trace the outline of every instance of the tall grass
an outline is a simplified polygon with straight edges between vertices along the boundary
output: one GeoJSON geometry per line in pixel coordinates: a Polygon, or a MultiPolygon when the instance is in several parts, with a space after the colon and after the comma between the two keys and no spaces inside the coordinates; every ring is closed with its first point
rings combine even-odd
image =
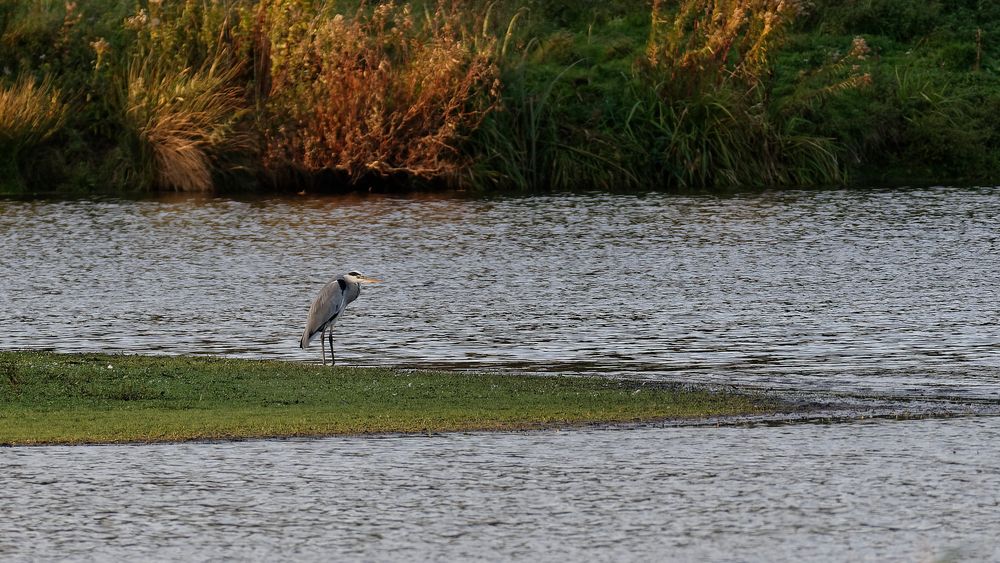
{"type": "Polygon", "coordinates": [[[113,82],[120,100],[118,104],[128,159],[124,168],[124,182],[152,188],[188,191],[207,191],[214,188],[214,176],[225,171],[227,160],[232,154],[252,152],[252,135],[238,123],[248,108],[244,87],[238,82],[244,71],[234,52],[229,35],[234,26],[232,5],[224,3],[203,4],[189,0],[172,8],[150,1],[150,12],[143,9],[125,21],[125,26],[137,34],[132,51],[115,71],[121,75],[113,82]]]}
{"type": "MultiPolygon", "coordinates": [[[[562,29],[549,30],[551,19],[590,12],[587,6],[577,6],[572,3],[529,2],[520,8],[498,7],[494,12],[492,33],[501,40],[495,54],[502,87],[500,105],[485,118],[470,147],[476,155],[476,172],[472,182],[480,189],[510,191],[561,190],[585,188],[618,189],[636,187],[644,182],[635,165],[635,155],[623,141],[615,113],[621,105],[622,76],[612,75],[594,83],[595,77],[605,72],[592,54],[604,50],[595,46],[589,37],[562,29]]],[[[601,10],[595,10],[592,18],[610,18],[601,10]]],[[[614,41],[606,50],[613,51],[614,41]]]]}
{"type": "Polygon", "coordinates": [[[503,77],[505,86],[501,105],[485,119],[474,146],[480,160],[474,180],[480,188],[523,191],[544,190],[566,190],[582,188],[621,189],[642,185],[640,175],[622,153],[623,145],[615,132],[574,122],[565,118],[565,106],[574,102],[565,98],[562,86],[567,80],[565,76],[579,60],[540,84],[524,76],[528,62],[522,62],[507,69],[503,77]]]}
{"type": "Polygon", "coordinates": [[[239,72],[238,68],[220,68],[214,65],[197,70],[169,68],[156,58],[136,59],[130,61],[124,85],[123,125],[132,142],[127,144],[133,148],[133,181],[152,187],[189,191],[208,191],[214,187],[213,176],[218,164],[227,152],[246,151],[251,145],[249,134],[236,130],[236,121],[244,110],[245,102],[242,89],[231,85],[239,72]]]}
{"type": "Polygon", "coordinates": [[[846,171],[869,163],[913,168],[928,163],[951,175],[971,168],[1000,171],[997,80],[996,8],[978,1],[954,6],[936,1],[924,12],[900,0],[840,4],[829,0],[574,0],[413,0],[413,4],[370,0],[95,0],[87,2],[0,0],[0,136],[8,168],[35,146],[31,159],[47,159],[48,166],[31,166],[31,181],[132,189],[211,190],[234,184],[284,188],[301,180],[325,189],[429,184],[507,190],[654,188],[704,188],[751,185],[813,185],[846,182],[846,171]],[[893,42],[919,38],[942,18],[952,26],[907,47],[893,42]],[[884,37],[855,36],[854,25],[884,37]],[[938,42],[932,53],[918,53],[924,44],[938,42]]]}
{"type": "Polygon", "coordinates": [[[6,153],[17,153],[43,142],[59,131],[66,120],[68,108],[62,100],[59,90],[54,86],[50,77],[43,78],[40,82],[25,75],[21,75],[10,86],[0,86],[0,150],[6,153]]]}
{"type": "MultiPolygon", "coordinates": [[[[897,110],[890,116],[879,116],[883,133],[879,143],[870,148],[886,150],[901,155],[907,160],[925,167],[949,171],[955,175],[989,168],[991,160],[997,159],[995,149],[990,147],[993,142],[985,132],[985,127],[969,127],[970,116],[976,116],[978,111],[969,101],[955,95],[949,86],[936,83],[925,72],[909,68],[895,68],[889,85],[897,110]]],[[[995,120],[997,116],[991,115],[984,119],[995,120]]]]}
{"type": "Polygon", "coordinates": [[[9,86],[0,85],[0,169],[3,169],[6,181],[14,184],[19,183],[21,175],[18,169],[20,157],[30,149],[44,142],[60,131],[67,119],[68,107],[62,100],[60,93],[48,76],[39,81],[26,75],[21,75],[9,86]]]}
{"type": "Polygon", "coordinates": [[[652,7],[651,29],[645,58],[639,66],[636,100],[626,122],[626,129],[633,143],[651,148],[666,184],[682,187],[712,187],[833,184],[843,181],[843,167],[839,160],[839,149],[832,139],[809,135],[801,130],[802,116],[781,114],[771,101],[769,87],[771,53],[795,18],[804,9],[801,3],[788,0],[683,0],[674,10],[666,10],[660,0],[655,0],[652,7]]]}
{"type": "Polygon", "coordinates": [[[738,82],[753,88],[765,77],[773,47],[780,42],[794,19],[805,11],[807,4],[801,0],[683,0],[666,8],[664,0],[654,0],[652,4],[650,34],[647,46],[647,62],[665,77],[660,86],[673,92],[688,95],[718,87],[728,82],[738,82]]]}

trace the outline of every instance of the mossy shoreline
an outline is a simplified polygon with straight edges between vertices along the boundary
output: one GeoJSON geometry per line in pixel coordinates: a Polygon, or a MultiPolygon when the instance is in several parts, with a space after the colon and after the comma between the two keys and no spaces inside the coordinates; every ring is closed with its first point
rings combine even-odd
{"type": "Polygon", "coordinates": [[[31,351],[0,352],[0,446],[32,445],[142,443],[386,434],[417,434],[470,431],[510,431],[773,413],[790,408],[775,397],[600,378],[560,377],[320,366],[292,362],[247,360],[209,357],[162,357],[98,354],[65,354],[31,351]]]}

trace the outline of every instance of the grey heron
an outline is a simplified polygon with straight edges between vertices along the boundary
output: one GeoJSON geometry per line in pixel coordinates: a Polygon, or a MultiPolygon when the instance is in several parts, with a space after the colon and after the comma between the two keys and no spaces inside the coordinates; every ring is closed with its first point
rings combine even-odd
{"type": "Polygon", "coordinates": [[[311,305],[306,322],[306,326],[301,338],[300,347],[305,349],[316,336],[320,336],[323,358],[323,365],[325,365],[325,349],[324,336],[328,336],[331,354],[331,366],[334,365],[333,338],[333,326],[336,320],[343,312],[346,307],[359,296],[361,283],[377,283],[381,281],[356,271],[352,271],[346,274],[339,275],[324,286],[311,305]]]}

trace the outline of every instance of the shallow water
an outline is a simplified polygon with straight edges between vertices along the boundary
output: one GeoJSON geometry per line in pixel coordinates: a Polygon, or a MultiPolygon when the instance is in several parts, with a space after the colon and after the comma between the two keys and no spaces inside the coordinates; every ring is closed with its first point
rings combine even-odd
{"type": "Polygon", "coordinates": [[[999,560],[1000,552],[995,536],[1000,508],[1000,417],[967,417],[952,420],[886,421],[830,425],[804,424],[776,427],[673,428],[367,438],[137,446],[17,448],[0,451],[0,559],[155,560],[292,560],[775,561],[868,561],[999,560]]]}
{"type": "Polygon", "coordinates": [[[0,201],[0,346],[6,348],[206,354],[318,361],[319,350],[296,347],[311,299],[334,274],[357,268],[387,281],[367,288],[339,323],[336,344],[340,363],[588,372],[854,394],[1000,400],[1000,303],[996,290],[1000,259],[1000,188],[938,189],[902,191],[837,191],[768,193],[721,197],[577,195],[487,200],[377,197],[307,198],[240,201],[196,198],[143,201],[0,201]]]}
{"type": "Polygon", "coordinates": [[[296,347],[310,299],[333,274],[357,268],[387,281],[365,290],[337,326],[338,362],[350,365],[424,366],[608,375],[767,389],[834,403],[849,402],[848,423],[593,429],[572,431],[139,446],[0,448],[0,559],[165,560],[251,559],[586,560],[770,561],[777,560],[999,560],[995,531],[1000,518],[1000,416],[1000,411],[999,188],[901,190],[760,193],[725,197],[574,195],[511,199],[352,197],[245,200],[180,198],[140,201],[0,201],[0,349],[197,354],[318,361],[319,350],[296,347]],[[858,421],[858,414],[963,414],[956,418],[858,421]]]}

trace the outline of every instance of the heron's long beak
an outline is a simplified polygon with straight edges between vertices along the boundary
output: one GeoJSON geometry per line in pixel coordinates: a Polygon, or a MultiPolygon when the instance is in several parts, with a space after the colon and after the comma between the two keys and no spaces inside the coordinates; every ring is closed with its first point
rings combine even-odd
{"type": "Polygon", "coordinates": [[[362,276],[358,278],[358,281],[362,283],[381,283],[383,280],[367,276],[362,276]]]}

